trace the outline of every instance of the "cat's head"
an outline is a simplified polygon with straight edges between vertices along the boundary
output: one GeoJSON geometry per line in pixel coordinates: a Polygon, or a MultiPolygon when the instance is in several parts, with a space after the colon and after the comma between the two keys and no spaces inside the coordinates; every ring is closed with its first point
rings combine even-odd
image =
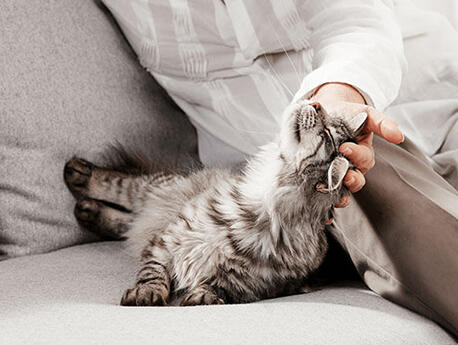
{"type": "Polygon", "coordinates": [[[367,113],[360,113],[348,121],[335,117],[330,117],[319,103],[302,100],[290,105],[283,114],[283,122],[280,137],[280,147],[282,158],[295,171],[296,175],[302,177],[316,186],[320,186],[322,192],[333,192],[341,189],[343,179],[351,164],[344,156],[339,153],[339,146],[345,141],[354,141],[361,131],[367,118],[367,113]]]}

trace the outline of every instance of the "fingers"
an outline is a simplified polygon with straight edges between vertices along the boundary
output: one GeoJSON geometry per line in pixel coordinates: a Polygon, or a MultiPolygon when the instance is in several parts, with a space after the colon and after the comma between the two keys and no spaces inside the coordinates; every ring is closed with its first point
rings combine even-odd
{"type": "Polygon", "coordinates": [[[374,167],[375,163],[375,159],[373,147],[372,148],[373,133],[370,133],[360,137],[358,144],[348,142],[343,144],[339,147],[339,151],[352,161],[355,166],[364,174],[374,167]]]}
{"type": "Polygon", "coordinates": [[[333,220],[334,222],[333,218],[328,219],[325,223],[325,225],[329,225],[332,224],[333,220]]]}
{"type": "Polygon", "coordinates": [[[321,104],[331,116],[337,116],[347,118],[351,118],[361,112],[366,112],[368,116],[364,129],[366,133],[374,132],[388,141],[396,144],[401,143],[404,139],[404,137],[398,126],[397,122],[392,118],[384,114],[373,107],[357,103],[347,102],[336,102],[328,101],[321,104]]]}
{"type": "Polygon", "coordinates": [[[339,201],[334,204],[334,206],[338,208],[342,208],[347,207],[350,203],[350,197],[347,196],[343,196],[339,201]]]}
{"type": "Polygon", "coordinates": [[[363,174],[358,170],[349,170],[346,175],[344,179],[344,183],[351,193],[353,193],[357,192],[362,189],[365,183],[365,179],[363,174]]]}
{"type": "Polygon", "coordinates": [[[389,142],[397,144],[401,143],[404,139],[404,137],[398,126],[397,122],[392,118],[380,112],[373,107],[367,106],[366,110],[368,114],[368,118],[366,122],[365,129],[366,132],[373,132],[379,135],[389,142]]]}

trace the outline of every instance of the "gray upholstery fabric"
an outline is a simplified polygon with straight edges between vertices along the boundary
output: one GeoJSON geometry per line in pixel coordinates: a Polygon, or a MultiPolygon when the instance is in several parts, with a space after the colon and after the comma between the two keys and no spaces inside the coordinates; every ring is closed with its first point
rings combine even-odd
{"type": "Polygon", "coordinates": [[[141,68],[135,56],[106,10],[92,0],[2,0],[0,7],[0,258],[43,252],[97,239],[93,235],[77,227],[73,214],[74,200],[64,185],[62,174],[64,163],[75,154],[82,155],[89,159],[97,159],[108,144],[116,140],[131,147],[140,147],[150,155],[171,159],[185,165],[191,161],[190,155],[196,155],[196,143],[194,130],[183,114],[169,99],[148,73],[141,68]]]}
{"type": "Polygon", "coordinates": [[[122,242],[104,242],[76,246],[46,254],[11,259],[0,263],[0,344],[16,345],[91,344],[186,344],[190,345],[217,344],[333,344],[440,345],[455,344],[454,340],[436,324],[422,317],[379,297],[365,288],[354,283],[328,287],[313,293],[263,301],[255,304],[190,307],[122,307],[118,305],[123,290],[134,282],[135,262],[124,251],[122,242]]]}

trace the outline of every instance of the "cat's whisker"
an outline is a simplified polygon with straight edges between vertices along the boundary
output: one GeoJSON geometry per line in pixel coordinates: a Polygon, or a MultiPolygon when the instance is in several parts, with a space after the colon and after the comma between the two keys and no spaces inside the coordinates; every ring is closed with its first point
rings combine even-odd
{"type": "Polygon", "coordinates": [[[263,135],[272,136],[273,134],[273,133],[265,131],[263,131],[249,130],[238,127],[234,125],[233,124],[231,120],[223,113],[222,114],[222,115],[226,121],[227,124],[237,131],[247,133],[255,134],[259,134],[263,135]]]}
{"type": "Polygon", "coordinates": [[[284,88],[290,95],[293,99],[294,96],[293,92],[289,89],[287,85],[283,82],[276,71],[265,53],[263,55],[265,59],[270,67],[270,71],[273,73],[277,80],[284,88]]]}
{"type": "Polygon", "coordinates": [[[241,131],[247,133],[258,134],[267,135],[271,135],[272,133],[267,132],[263,131],[247,130],[248,129],[239,128],[231,124],[229,125],[234,129],[238,131],[241,131]]]}
{"type": "Polygon", "coordinates": [[[300,75],[295,65],[292,60],[292,59],[285,48],[282,41],[281,41],[279,36],[277,32],[274,29],[273,32],[280,46],[287,57],[291,65],[292,66],[298,80],[299,85],[301,84],[302,80],[300,75]]]}

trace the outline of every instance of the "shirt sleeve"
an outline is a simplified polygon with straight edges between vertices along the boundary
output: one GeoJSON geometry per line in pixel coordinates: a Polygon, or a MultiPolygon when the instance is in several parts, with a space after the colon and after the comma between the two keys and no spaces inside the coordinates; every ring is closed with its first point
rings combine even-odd
{"type": "Polygon", "coordinates": [[[392,1],[386,0],[317,0],[307,2],[307,7],[301,8],[308,18],[307,22],[312,31],[310,42],[313,56],[312,63],[312,70],[304,79],[294,99],[311,96],[318,87],[325,83],[336,82],[349,84],[356,88],[363,96],[368,104],[383,110],[394,100],[398,93],[403,73],[406,68],[406,62],[403,52],[402,36],[394,15],[392,1]]]}

